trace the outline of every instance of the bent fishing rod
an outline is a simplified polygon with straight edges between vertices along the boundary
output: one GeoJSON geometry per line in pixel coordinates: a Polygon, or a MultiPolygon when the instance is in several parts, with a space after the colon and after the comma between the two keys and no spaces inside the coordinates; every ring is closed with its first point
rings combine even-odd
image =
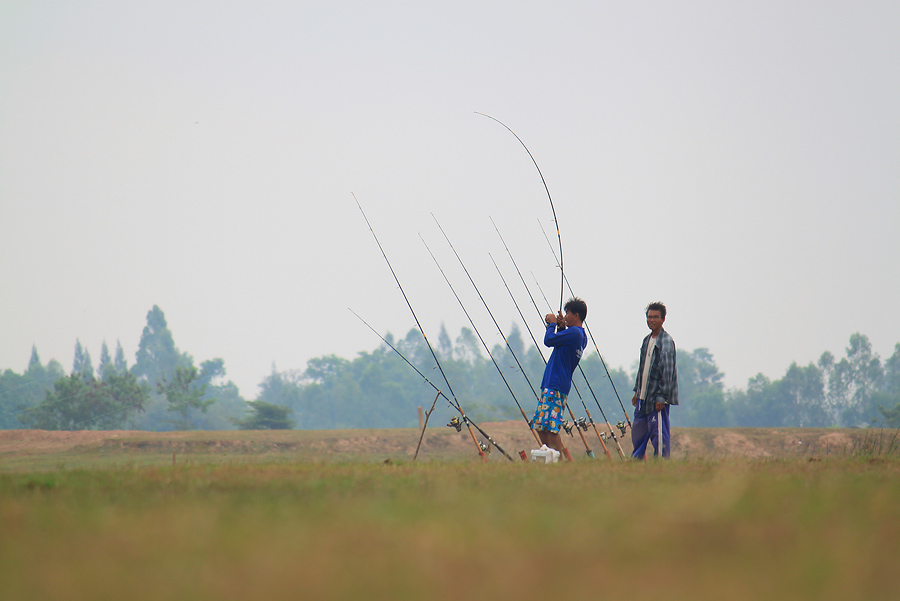
{"type": "MultiPolygon", "coordinates": [[[[524,142],[511,128],[501,121],[490,115],[476,111],[475,113],[486,117],[498,123],[506,129],[518,140],[529,156],[538,172],[547,195],[553,216],[554,223],[556,224],[559,250],[558,261],[561,273],[560,296],[559,310],[561,313],[563,304],[565,286],[567,281],[564,269],[564,259],[559,222],[557,216],[550,192],[545,179],[535,158],[524,142]]],[[[611,377],[609,375],[605,362],[600,354],[599,349],[594,340],[594,345],[600,357],[620,404],[622,408],[629,426],[632,425],[629,416],[622,403],[611,377]]],[[[593,341],[593,336],[588,332],[593,341]]]]}
{"type": "MultiPolygon", "coordinates": [[[[536,303],[535,299],[524,278],[520,269],[496,224],[491,217],[492,223],[505,249],[536,312],[540,318],[542,314],[536,303]]],[[[621,458],[625,459],[625,455],[618,441],[618,438],[613,430],[611,425],[606,417],[597,397],[592,388],[581,365],[579,363],[579,368],[581,373],[589,387],[591,394],[600,410],[609,430],[609,434],[617,445],[621,458]]],[[[594,429],[597,434],[602,446],[608,457],[611,457],[606,447],[603,436],[601,436],[595,425],[577,385],[573,381],[573,386],[582,402],[589,420],[594,424],[594,429]]],[[[536,277],[535,282],[544,299],[548,306],[550,306],[536,277]]],[[[527,327],[527,322],[513,297],[513,301],[516,306],[523,321],[527,327]]],[[[540,347],[529,329],[532,339],[540,352],[540,347]]],[[[626,433],[622,429],[622,436],[626,433]]],[[[513,296],[511,291],[509,295],[513,296]]],[[[501,280],[503,278],[501,273],[501,280]]],[[[500,271],[498,266],[498,272],[500,271]]]]}
{"type": "MultiPolygon", "coordinates": [[[[589,326],[585,322],[585,327],[599,357],[612,387],[615,395],[623,411],[628,426],[631,427],[632,425],[629,414],[625,407],[617,390],[614,382],[610,374],[606,363],[601,354],[597,345],[596,338],[593,336],[589,326]]],[[[555,257],[555,252],[547,234],[539,220],[538,221],[545,238],[547,241],[551,251],[555,257]]],[[[572,289],[567,277],[563,276],[563,279],[571,294],[573,294],[572,289]]]]}
{"type": "MultiPolygon", "coordinates": [[[[407,363],[428,384],[437,392],[436,398],[443,397],[453,407],[457,409],[452,400],[405,356],[392,344],[352,309],[348,309],[371,330],[389,347],[407,363]]],[[[473,427],[487,440],[489,444],[495,447],[506,457],[512,461],[512,458],[483,430],[473,421],[463,414],[464,422],[471,427],[473,427]]],[[[479,443],[479,449],[483,452],[484,450],[479,443]]],[[[450,426],[456,427],[456,424],[451,423],[450,426]]],[[[457,431],[461,431],[461,427],[457,427],[457,431]]],[[[424,426],[422,435],[424,437],[424,426]]],[[[421,444],[422,437],[418,443],[421,444]]]]}
{"type": "Polygon", "coordinates": [[[546,192],[553,216],[553,220],[557,227],[557,232],[559,248],[559,264],[561,273],[560,296],[559,311],[562,312],[564,293],[564,285],[565,279],[563,261],[563,250],[560,229],[555,209],[548,186],[535,158],[520,137],[509,127],[504,123],[497,119],[487,114],[475,111],[475,113],[486,117],[496,122],[505,128],[516,138],[525,150],[531,159],[541,179],[543,185],[546,192]]]}
{"type": "MultiPolygon", "coordinates": [[[[581,365],[579,363],[579,370],[585,380],[599,410],[609,430],[610,434],[616,443],[619,452],[622,459],[626,458],[625,454],[618,440],[618,437],[613,430],[611,425],[598,399],[591,386],[581,365]]],[[[536,277],[532,272],[535,283],[548,306],[550,305],[536,277]]],[[[620,431],[623,438],[626,433],[625,426],[625,422],[618,422],[616,425],[620,431]]]]}
{"type": "Polygon", "coordinates": [[[539,445],[540,440],[527,417],[509,383],[482,336],[470,315],[453,287],[446,274],[425,241],[420,234],[423,243],[445,280],[454,296],[465,314],[486,351],[491,361],[497,370],[519,410],[522,416],[539,445]]]}
{"type": "MultiPolygon", "coordinates": [[[[493,322],[497,330],[504,341],[508,350],[533,393],[536,402],[540,403],[541,399],[522,365],[499,324],[495,318],[493,313],[488,306],[483,296],[474,281],[470,273],[444,230],[432,213],[432,215],[440,230],[459,262],[493,322]]],[[[540,439],[533,429],[533,420],[529,420],[520,405],[519,407],[520,411],[534,434],[537,441],[541,444],[540,439]]],[[[586,454],[590,457],[594,456],[593,452],[587,442],[580,430],[578,431],[586,449],[586,454]]],[[[567,447],[562,443],[565,456],[570,462],[572,459],[567,447]]],[[[566,404],[573,422],[578,423],[567,403],[566,404]]],[[[571,429],[566,430],[571,434],[571,429]]],[[[540,355],[540,349],[538,351],[540,355]]]]}
{"type": "MultiPolygon", "coordinates": [[[[440,362],[430,343],[418,318],[383,248],[356,196],[353,193],[353,197],[383,256],[407,304],[420,332],[425,340],[427,346],[443,378],[452,397],[451,405],[453,405],[459,413],[467,427],[472,439],[478,450],[479,455],[483,461],[487,462],[487,457],[477,440],[472,429],[471,422],[466,415],[454,393],[440,362]]],[[[511,461],[513,459],[498,446],[497,448],[511,461]]]]}
{"type": "MultiPolygon", "coordinates": [[[[516,138],[525,150],[531,159],[541,179],[543,185],[546,192],[553,216],[553,220],[557,227],[557,232],[559,251],[559,264],[561,275],[560,291],[559,312],[562,312],[564,295],[564,287],[565,277],[563,257],[563,250],[560,227],[550,191],[542,172],[534,156],[522,140],[511,128],[501,121],[490,115],[476,111],[475,113],[486,117],[496,122],[502,126],[516,138]]],[[[592,454],[588,449],[588,454],[592,456],[592,454]]],[[[601,444],[605,447],[601,438],[601,444]]]]}
{"type": "MultiPolygon", "coordinates": [[[[489,256],[497,271],[520,317],[523,321],[539,355],[546,366],[547,360],[544,356],[541,348],[527,324],[528,323],[523,314],[499,268],[489,252],[489,256]]],[[[583,421],[576,418],[566,398],[565,404],[574,425],[579,426],[577,429],[580,436],[586,449],[586,455],[592,458],[595,456],[582,432],[587,427],[582,427],[583,421]]],[[[611,458],[609,453],[602,438],[599,439],[606,455],[611,458]]],[[[571,384],[581,400],[581,394],[574,382],[571,384]]],[[[565,430],[571,434],[571,428],[565,430]]]]}

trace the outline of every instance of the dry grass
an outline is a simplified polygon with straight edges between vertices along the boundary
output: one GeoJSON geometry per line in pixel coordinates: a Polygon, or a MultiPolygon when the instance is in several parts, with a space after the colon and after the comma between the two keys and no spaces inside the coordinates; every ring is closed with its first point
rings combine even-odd
{"type": "MultiPolygon", "coordinates": [[[[384,429],[378,430],[170,432],[111,431],[52,432],[37,430],[0,431],[0,472],[143,465],[170,465],[174,453],[178,462],[226,463],[264,461],[352,461],[373,462],[410,460],[414,453],[420,432],[410,429],[384,429]]],[[[900,456],[899,431],[871,429],[675,428],[673,435],[673,458],[684,460],[714,460],[732,458],[781,459],[815,459],[855,456],[900,456]]],[[[475,457],[476,449],[468,431],[437,426],[428,430],[420,455],[422,461],[455,461],[475,457]]],[[[483,428],[512,456],[537,446],[524,421],[484,423],[483,428]]],[[[565,438],[574,458],[585,458],[585,448],[578,435],[565,438]]],[[[607,461],[595,433],[591,430],[585,437],[599,461],[607,461]]],[[[630,436],[621,439],[624,454],[631,455],[630,436]]],[[[490,461],[505,461],[497,449],[491,449],[490,461]]],[[[618,461],[616,446],[608,441],[609,453],[618,461]]]]}

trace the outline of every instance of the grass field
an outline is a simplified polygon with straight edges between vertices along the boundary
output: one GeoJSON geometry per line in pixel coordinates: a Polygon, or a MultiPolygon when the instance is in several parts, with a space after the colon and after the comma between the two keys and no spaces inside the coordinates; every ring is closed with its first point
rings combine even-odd
{"type": "MultiPolygon", "coordinates": [[[[156,440],[135,435],[122,443],[49,449],[28,454],[26,447],[0,446],[0,599],[132,600],[181,599],[213,600],[326,599],[575,599],[900,599],[900,460],[892,447],[876,446],[866,437],[849,452],[833,455],[777,457],[684,457],[665,462],[622,462],[602,458],[552,465],[498,461],[481,464],[473,454],[434,456],[417,463],[395,453],[388,463],[366,456],[305,454],[277,436],[261,433],[252,447],[253,433],[221,434],[217,443],[193,433],[156,440]]],[[[366,433],[366,438],[390,442],[391,433],[366,433]]],[[[331,440],[326,434],[305,433],[314,441],[331,440]]]]}

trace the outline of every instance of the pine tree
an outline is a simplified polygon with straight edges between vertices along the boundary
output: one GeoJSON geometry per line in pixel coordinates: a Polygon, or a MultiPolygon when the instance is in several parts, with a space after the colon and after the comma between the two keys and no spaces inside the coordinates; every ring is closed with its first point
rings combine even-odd
{"type": "Polygon", "coordinates": [[[32,350],[27,369],[30,370],[34,367],[38,368],[42,367],[40,359],[38,353],[36,349],[36,345],[33,344],[32,350]]]}
{"type": "Polygon", "coordinates": [[[97,368],[97,377],[101,380],[105,380],[110,374],[115,373],[115,368],[112,361],[106,341],[104,340],[102,344],[99,364],[97,368]]]}
{"type": "Polygon", "coordinates": [[[125,374],[128,370],[127,363],[124,354],[120,341],[117,340],[117,347],[114,362],[114,367],[116,372],[120,374],[125,374]]]}
{"type": "Polygon", "coordinates": [[[81,375],[86,379],[93,379],[93,375],[94,371],[89,351],[83,347],[79,340],[77,338],[75,349],[72,373],[81,375]]]}
{"type": "Polygon", "coordinates": [[[167,325],[164,313],[158,306],[154,306],[147,314],[147,325],[143,330],[136,356],[136,362],[131,371],[138,377],[144,377],[154,390],[165,379],[173,376],[177,368],[187,369],[193,367],[193,360],[189,355],[181,353],[175,345],[173,336],[167,325]]]}

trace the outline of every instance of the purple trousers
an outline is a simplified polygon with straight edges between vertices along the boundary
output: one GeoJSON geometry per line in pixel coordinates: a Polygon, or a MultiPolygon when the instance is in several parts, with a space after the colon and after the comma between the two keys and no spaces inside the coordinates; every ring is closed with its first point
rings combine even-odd
{"type": "Polygon", "coordinates": [[[632,440],[634,449],[631,458],[644,459],[648,449],[648,444],[652,443],[654,451],[654,456],[658,455],[659,449],[657,420],[661,415],[662,423],[663,457],[667,459],[670,455],[670,428],[669,413],[670,405],[666,404],[661,411],[646,415],[640,414],[640,402],[635,411],[632,426],[632,440]]]}

